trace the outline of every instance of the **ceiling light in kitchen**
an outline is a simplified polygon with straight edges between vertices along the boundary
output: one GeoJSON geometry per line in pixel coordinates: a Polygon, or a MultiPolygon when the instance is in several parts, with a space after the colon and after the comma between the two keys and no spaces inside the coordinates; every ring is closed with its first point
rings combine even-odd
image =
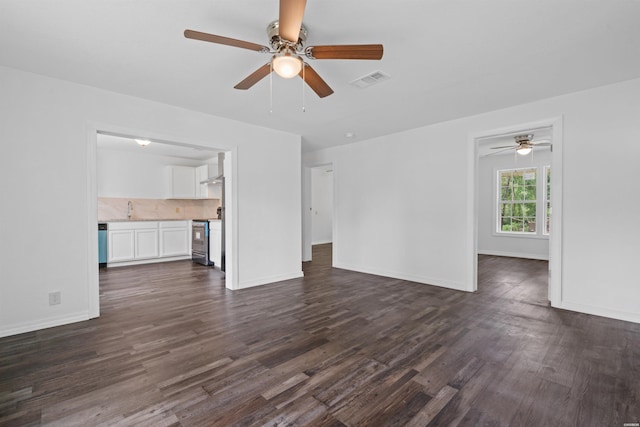
{"type": "Polygon", "coordinates": [[[149,143],[150,145],[150,140],[136,139],[135,140],[139,145],[143,147],[148,145],[149,143]]]}

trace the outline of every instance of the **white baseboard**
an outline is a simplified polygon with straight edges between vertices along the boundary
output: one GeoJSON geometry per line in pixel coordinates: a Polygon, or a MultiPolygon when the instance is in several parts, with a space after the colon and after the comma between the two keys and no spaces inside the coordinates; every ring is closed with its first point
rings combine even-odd
{"type": "Polygon", "coordinates": [[[551,305],[556,308],[598,316],[636,323],[640,323],[640,313],[636,312],[626,312],[600,307],[587,305],[580,303],[576,303],[568,301],[562,301],[559,306],[551,305]]]}
{"type": "Polygon", "coordinates": [[[478,249],[478,254],[483,255],[487,255],[509,257],[520,258],[540,260],[544,260],[549,261],[549,258],[548,254],[535,254],[511,252],[496,251],[486,250],[482,250],[478,249]]]}
{"type": "Polygon", "coordinates": [[[39,330],[68,324],[83,321],[89,320],[89,312],[80,312],[78,313],[51,318],[34,322],[28,322],[10,327],[0,329],[0,338],[39,330]]]}
{"type": "Polygon", "coordinates": [[[473,292],[472,285],[467,286],[463,283],[456,282],[438,278],[414,275],[382,269],[365,267],[346,263],[337,263],[333,267],[369,274],[403,280],[429,285],[441,287],[460,291],[473,292]]]}
{"type": "Polygon", "coordinates": [[[173,261],[184,260],[188,260],[193,257],[190,255],[184,255],[180,256],[168,257],[157,258],[153,258],[130,261],[116,262],[108,263],[107,268],[127,266],[147,264],[164,262],[173,261]]]}
{"type": "Polygon", "coordinates": [[[249,281],[240,281],[238,289],[242,289],[254,287],[268,284],[282,281],[292,279],[299,278],[304,276],[302,269],[300,271],[289,273],[277,275],[256,279],[249,281]]]}
{"type": "Polygon", "coordinates": [[[332,243],[332,239],[328,239],[330,240],[324,240],[314,241],[313,240],[312,245],[316,245],[332,243]]]}

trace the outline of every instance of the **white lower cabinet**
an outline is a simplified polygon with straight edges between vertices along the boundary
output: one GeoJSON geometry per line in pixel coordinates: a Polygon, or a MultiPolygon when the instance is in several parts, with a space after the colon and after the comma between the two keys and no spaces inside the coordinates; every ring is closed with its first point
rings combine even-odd
{"type": "Polygon", "coordinates": [[[190,255],[189,236],[190,238],[189,221],[128,221],[124,222],[108,222],[108,263],[130,262],[135,263],[139,261],[156,262],[164,258],[190,255]]]}
{"type": "Polygon", "coordinates": [[[222,232],[221,225],[221,221],[209,221],[209,250],[210,254],[209,259],[213,262],[215,267],[221,267],[221,257],[222,251],[221,242],[222,232]]]}
{"type": "Polygon", "coordinates": [[[159,223],[159,228],[160,256],[162,257],[188,255],[190,254],[189,242],[190,242],[189,221],[167,221],[159,223]]]}
{"type": "Polygon", "coordinates": [[[134,259],[134,230],[111,230],[111,224],[109,224],[108,237],[108,262],[130,261],[134,259]]]}
{"type": "Polygon", "coordinates": [[[135,259],[140,259],[155,258],[159,256],[158,234],[157,224],[155,229],[135,229],[135,259]]]}

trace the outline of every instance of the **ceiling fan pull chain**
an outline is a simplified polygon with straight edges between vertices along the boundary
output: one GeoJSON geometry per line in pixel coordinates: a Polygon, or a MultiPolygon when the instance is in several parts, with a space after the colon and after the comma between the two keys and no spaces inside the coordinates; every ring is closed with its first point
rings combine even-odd
{"type": "Polygon", "coordinates": [[[269,86],[269,94],[270,106],[269,111],[271,115],[273,111],[273,90],[272,86],[273,78],[273,61],[271,61],[270,64],[270,71],[269,75],[270,79],[269,86]]]}
{"type": "Polygon", "coordinates": [[[303,113],[306,112],[305,105],[305,71],[306,65],[303,61],[302,68],[302,111],[303,113]]]}

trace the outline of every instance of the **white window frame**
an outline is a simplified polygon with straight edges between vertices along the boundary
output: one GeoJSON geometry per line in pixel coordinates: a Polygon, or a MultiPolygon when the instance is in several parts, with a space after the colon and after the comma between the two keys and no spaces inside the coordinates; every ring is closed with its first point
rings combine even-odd
{"type": "Polygon", "coordinates": [[[547,226],[548,224],[550,229],[551,216],[552,212],[550,195],[548,191],[547,178],[550,173],[551,169],[550,165],[543,166],[544,180],[543,189],[544,187],[544,204],[543,208],[544,226],[542,232],[543,235],[548,237],[550,235],[550,231],[551,230],[547,231],[547,226]],[[547,214],[547,205],[549,205],[549,214],[547,214]]]}
{"type": "Polygon", "coordinates": [[[549,239],[549,235],[546,231],[546,205],[547,201],[546,180],[546,171],[550,169],[550,165],[541,165],[539,166],[516,167],[506,168],[496,168],[494,175],[496,181],[494,186],[495,190],[494,197],[494,222],[493,235],[501,237],[534,238],[532,239],[549,239]],[[501,173],[506,171],[533,170],[536,172],[536,232],[501,231],[501,212],[500,208],[501,202],[501,173]],[[540,225],[540,219],[544,222],[540,225]],[[539,179],[542,175],[543,180],[539,179]]]}

